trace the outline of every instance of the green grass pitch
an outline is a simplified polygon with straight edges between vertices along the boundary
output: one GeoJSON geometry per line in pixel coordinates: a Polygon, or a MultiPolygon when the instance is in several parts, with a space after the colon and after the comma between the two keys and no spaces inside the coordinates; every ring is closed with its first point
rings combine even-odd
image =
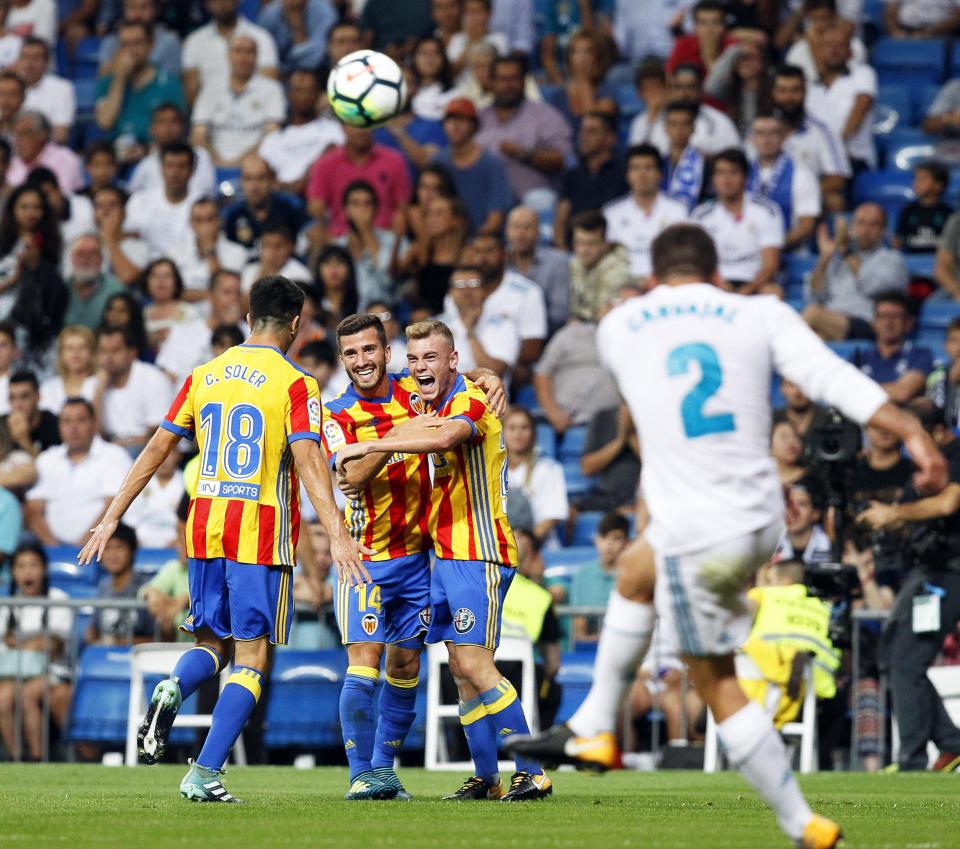
{"type": "MultiPolygon", "coordinates": [[[[248,803],[242,806],[195,804],[178,798],[178,784],[187,768],[178,766],[130,769],[67,765],[26,766],[0,765],[0,847],[67,847],[71,849],[176,849],[264,849],[317,846],[351,849],[487,849],[573,847],[580,849],[617,849],[621,847],[713,849],[786,849],[789,845],[776,828],[772,816],[737,775],[682,772],[639,773],[619,772],[599,777],[563,772],[554,774],[556,794],[551,800],[521,805],[440,802],[438,797],[459,785],[460,774],[404,770],[401,776],[417,798],[414,802],[343,802],[347,781],[346,769],[238,768],[227,775],[227,788],[248,803]]],[[[830,773],[803,778],[802,785],[817,810],[844,823],[850,849],[953,849],[960,846],[960,775],[875,775],[830,773]]]]}

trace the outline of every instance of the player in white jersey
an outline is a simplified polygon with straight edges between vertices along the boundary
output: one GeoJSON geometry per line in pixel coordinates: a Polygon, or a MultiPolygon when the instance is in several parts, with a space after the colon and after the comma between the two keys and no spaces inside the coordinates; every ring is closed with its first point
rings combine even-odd
{"type": "MultiPolygon", "coordinates": [[[[598,328],[599,355],[613,374],[632,415],[644,452],[644,492],[652,520],[645,534],[656,560],[656,613],[674,627],[692,683],[713,713],[727,757],[773,809],[784,832],[802,849],[833,849],[843,838],[838,825],[811,812],[790,770],[783,743],[762,707],[746,698],[734,674],[734,650],[746,639],[752,623],[744,594],[754,573],[774,552],[783,524],[783,497],[769,449],[771,372],[775,370],[801,387],[808,396],[832,405],[857,422],[884,427],[902,437],[917,467],[917,488],[939,490],[946,482],[946,462],[918,424],[889,402],[881,388],[831,352],[790,307],[772,297],[745,297],[721,290],[716,249],[708,234],[696,224],[677,224],[664,231],[653,244],[654,289],[644,297],[631,299],[608,314],[598,328]]],[[[648,646],[656,615],[640,588],[625,596],[621,579],[610,599],[600,641],[591,694],[569,723],[532,737],[507,739],[510,750],[575,762],[586,759],[611,725],[626,686],[648,646]]],[[[642,544],[634,550],[627,574],[643,571],[642,544]]]]}

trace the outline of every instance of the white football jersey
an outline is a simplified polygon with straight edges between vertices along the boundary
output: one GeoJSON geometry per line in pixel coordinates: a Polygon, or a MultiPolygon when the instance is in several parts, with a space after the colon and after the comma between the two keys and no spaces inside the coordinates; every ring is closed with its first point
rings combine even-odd
{"type": "Polygon", "coordinates": [[[864,424],[888,398],[883,389],[828,349],[792,308],[771,296],[740,296],[704,283],[656,287],[647,295],[625,301],[601,320],[597,335],[600,357],[615,379],[636,423],[643,455],[643,491],[652,517],[648,537],[661,554],[685,554],[765,527],[782,518],[784,506],[776,466],[770,455],[771,375],[774,370],[799,385],[810,398],[834,406],[851,419],[864,424]]]}

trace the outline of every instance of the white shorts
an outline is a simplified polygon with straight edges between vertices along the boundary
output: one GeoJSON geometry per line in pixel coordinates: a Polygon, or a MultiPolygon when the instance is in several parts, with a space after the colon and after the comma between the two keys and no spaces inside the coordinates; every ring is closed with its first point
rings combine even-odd
{"type": "Polygon", "coordinates": [[[782,529],[782,521],[778,520],[766,527],[750,534],[737,537],[703,550],[676,555],[666,555],[656,552],[656,580],[655,603],[662,627],[674,629],[681,654],[697,657],[721,656],[733,653],[749,636],[754,620],[747,603],[746,591],[754,574],[774,554],[782,529]]]}
{"type": "Polygon", "coordinates": [[[666,628],[662,621],[658,620],[655,626],[650,647],[640,668],[649,674],[652,679],[658,679],[664,675],[670,670],[679,670],[683,668],[683,664],[673,627],[668,624],[666,628]]]}

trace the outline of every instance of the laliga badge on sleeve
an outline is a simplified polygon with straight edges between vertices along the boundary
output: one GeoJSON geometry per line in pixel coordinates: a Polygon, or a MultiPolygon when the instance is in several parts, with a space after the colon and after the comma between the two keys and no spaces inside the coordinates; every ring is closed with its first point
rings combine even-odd
{"type": "Polygon", "coordinates": [[[940,608],[941,598],[944,594],[944,589],[928,584],[924,584],[924,593],[913,597],[912,614],[912,629],[915,634],[934,633],[939,631],[941,623],[940,608]]]}

